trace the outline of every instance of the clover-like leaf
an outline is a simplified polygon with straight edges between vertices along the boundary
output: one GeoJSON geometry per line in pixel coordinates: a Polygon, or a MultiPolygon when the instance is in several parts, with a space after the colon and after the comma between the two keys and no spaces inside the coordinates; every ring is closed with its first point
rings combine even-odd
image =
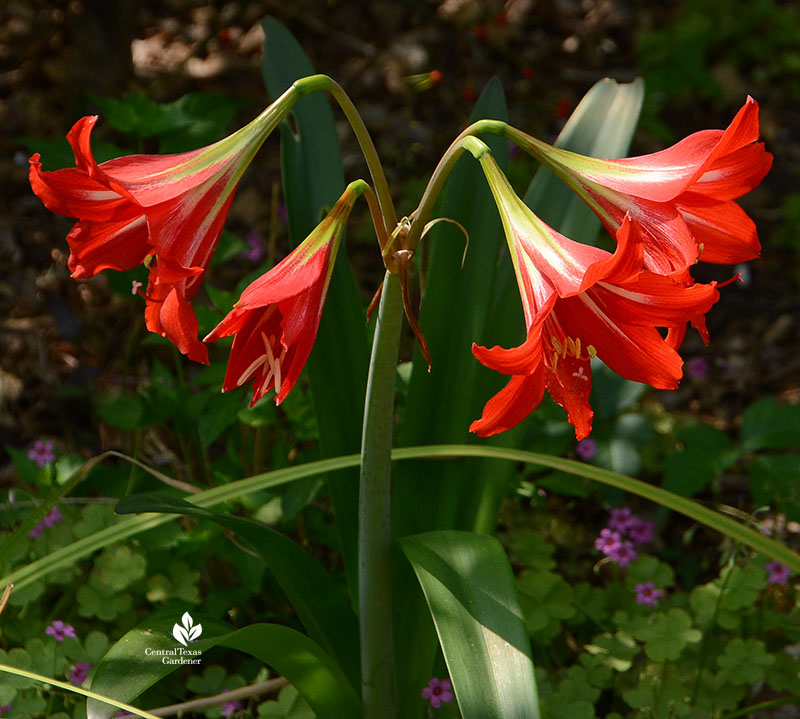
{"type": "Polygon", "coordinates": [[[751,685],[765,678],[767,667],[771,666],[775,660],[773,656],[767,654],[764,641],[756,639],[750,639],[734,638],[728,642],[722,655],[717,658],[717,664],[726,671],[730,683],[735,685],[744,684],[751,685]]]}
{"type": "Polygon", "coordinates": [[[547,571],[555,568],[556,562],[551,558],[556,548],[538,533],[531,530],[524,529],[517,534],[510,547],[514,557],[527,568],[542,571],[547,571]]]}
{"type": "Polygon", "coordinates": [[[576,611],[572,601],[572,589],[559,575],[549,572],[526,571],[519,576],[518,583],[521,604],[527,630],[541,640],[547,641],[556,635],[560,628],[560,621],[572,617],[576,611]]]}
{"type": "Polygon", "coordinates": [[[124,589],[145,576],[147,563],[143,555],[135,552],[125,545],[118,546],[104,550],[96,561],[94,570],[101,581],[116,592],[124,589]]]}
{"type": "Polygon", "coordinates": [[[290,685],[283,688],[280,692],[276,701],[271,700],[261,703],[258,707],[258,719],[314,719],[315,715],[303,698],[294,687],[290,685]]]}
{"type": "Polygon", "coordinates": [[[645,652],[652,661],[659,663],[677,659],[687,644],[699,642],[703,635],[699,630],[691,628],[691,618],[685,611],[679,608],[672,608],[666,613],[659,613],[654,616],[651,624],[639,633],[637,638],[645,641],[645,652]]]}
{"type": "Polygon", "coordinates": [[[645,555],[636,559],[628,568],[628,576],[627,583],[631,587],[644,582],[651,581],[657,587],[671,587],[674,583],[674,572],[671,566],[653,556],[645,555]]]}

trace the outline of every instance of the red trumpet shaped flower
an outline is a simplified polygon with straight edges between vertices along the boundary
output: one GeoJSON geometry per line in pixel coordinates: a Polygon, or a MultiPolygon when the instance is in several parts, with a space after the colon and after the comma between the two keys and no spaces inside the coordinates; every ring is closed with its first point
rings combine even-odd
{"type": "Polygon", "coordinates": [[[169,338],[181,352],[196,361],[208,363],[207,347],[197,339],[198,323],[188,301],[194,296],[209,265],[240,178],[263,142],[294,101],[295,90],[289,90],[246,127],[210,146],[186,153],[170,155],[131,155],[97,164],[90,148],[90,135],[98,117],[85,117],[75,124],[67,136],[75,155],[76,167],[50,172],[42,170],[39,153],[30,158],[30,183],[37,197],[54,213],[79,219],[66,238],[70,246],[69,266],[75,279],[90,277],[105,269],[129,270],[144,262],[150,268],[145,312],[146,328],[169,338]]]}
{"type": "Polygon", "coordinates": [[[657,328],[680,331],[692,320],[704,332],[702,318],[719,297],[714,283],[688,286],[642,268],[643,243],[637,222],[626,216],[617,234],[618,247],[614,253],[572,241],[544,224],[516,195],[488,153],[480,158],[500,212],[520,291],[528,336],[522,345],[513,349],[473,347],[473,354],[486,366],[512,376],[507,385],[487,403],[480,418],[469,429],[484,437],[510,429],[530,414],[540,404],[545,388],[566,411],[580,441],[591,432],[592,411],[589,402],[592,380],[590,361],[596,355],[620,376],[662,389],[674,389],[682,375],[682,361],[669,336],[665,339],[657,328]]]}
{"type": "Polygon", "coordinates": [[[671,147],[656,153],[624,159],[599,159],[580,155],[554,147],[521,133],[515,137],[523,147],[564,180],[584,198],[614,236],[627,214],[639,222],[644,246],[644,259],[646,268],[659,274],[681,276],[698,259],[706,262],[732,264],[754,259],[761,252],[755,224],[734,200],[756,187],[771,168],[772,156],[758,140],[759,132],[758,103],[749,97],[727,129],[696,132],[671,147]]]}
{"type": "Polygon", "coordinates": [[[368,186],[360,179],[350,184],[330,212],[305,240],[279,263],[247,287],[231,311],[203,341],[209,342],[235,334],[222,391],[226,392],[253,380],[252,407],[269,389],[274,388],[276,406],[284,400],[294,385],[310,354],[317,332],[338,247],[350,212],[356,199],[368,186]]]}

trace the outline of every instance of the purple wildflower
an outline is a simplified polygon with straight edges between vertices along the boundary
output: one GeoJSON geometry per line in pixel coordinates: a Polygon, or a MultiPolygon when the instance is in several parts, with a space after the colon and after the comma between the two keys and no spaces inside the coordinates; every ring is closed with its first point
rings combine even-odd
{"type": "Polygon", "coordinates": [[[701,379],[705,378],[709,370],[709,364],[704,358],[700,357],[690,359],[686,363],[686,375],[692,379],[701,379]]]}
{"type": "Polygon", "coordinates": [[[76,634],[73,626],[66,624],[60,620],[55,620],[46,628],[45,633],[54,637],[56,641],[61,642],[67,637],[76,638],[76,634]]]}
{"type": "Polygon", "coordinates": [[[7,704],[3,705],[0,705],[0,716],[4,716],[8,714],[12,711],[12,708],[11,704],[7,704]]]}
{"type": "Polygon", "coordinates": [[[615,552],[621,541],[621,537],[620,533],[609,528],[603,528],[600,533],[600,535],[595,541],[594,545],[597,550],[608,556],[615,552]]]}
{"type": "Polygon", "coordinates": [[[421,695],[423,699],[429,700],[431,707],[436,709],[440,708],[442,703],[449,703],[454,697],[450,680],[446,678],[440,680],[434,677],[429,680],[428,685],[422,691],[421,695]]]}
{"type": "Polygon", "coordinates": [[[49,440],[42,441],[37,439],[28,452],[28,458],[42,468],[55,461],[56,457],[53,448],[53,442],[49,440]]]}
{"type": "Polygon", "coordinates": [[[258,262],[264,257],[264,244],[262,235],[256,231],[252,231],[247,234],[245,239],[250,248],[243,253],[248,260],[254,262],[258,262]]]}
{"type": "Polygon", "coordinates": [[[587,437],[578,442],[575,450],[579,457],[584,460],[587,461],[595,457],[597,452],[597,443],[591,438],[587,437]]]}
{"type": "Polygon", "coordinates": [[[646,582],[635,585],[636,597],[636,602],[639,604],[644,604],[651,607],[655,605],[658,600],[663,596],[663,590],[655,588],[652,581],[646,581],[646,582]]]}
{"type": "Polygon", "coordinates": [[[617,544],[617,546],[611,552],[607,553],[610,559],[621,567],[625,567],[636,559],[638,555],[633,546],[632,542],[625,540],[617,544]]]}
{"type": "Polygon", "coordinates": [[[42,524],[46,527],[51,527],[61,522],[63,518],[61,513],[58,507],[54,506],[51,510],[45,517],[42,521],[42,524]]]}
{"type": "Polygon", "coordinates": [[[628,538],[630,539],[634,546],[638,546],[652,542],[654,537],[654,523],[635,516],[628,521],[626,532],[628,538]]]}
{"type": "Polygon", "coordinates": [[[625,506],[623,507],[610,509],[610,517],[608,523],[608,527],[616,531],[623,533],[627,531],[631,520],[633,516],[632,511],[629,507],[625,506]]]}
{"type": "Polygon", "coordinates": [[[240,702],[234,700],[223,703],[221,709],[221,716],[227,719],[236,713],[242,710],[244,708],[240,702]]]}
{"type": "Polygon", "coordinates": [[[41,536],[44,532],[44,528],[49,528],[61,522],[63,518],[61,513],[58,507],[53,507],[49,513],[38,523],[34,527],[29,533],[29,538],[35,538],[41,536]]]}
{"type": "Polygon", "coordinates": [[[789,567],[774,559],[765,565],[765,569],[768,574],[768,584],[774,584],[787,585],[791,571],[789,567]]]}
{"type": "Polygon", "coordinates": [[[68,676],[71,683],[75,686],[81,686],[86,680],[89,672],[91,668],[91,664],[87,662],[77,661],[68,676]]]}

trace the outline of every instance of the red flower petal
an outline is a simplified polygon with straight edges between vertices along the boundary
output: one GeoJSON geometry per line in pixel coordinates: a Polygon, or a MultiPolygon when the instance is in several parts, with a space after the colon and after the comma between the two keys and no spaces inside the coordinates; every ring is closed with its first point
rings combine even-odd
{"type": "Polygon", "coordinates": [[[127,271],[142,263],[152,250],[149,240],[146,221],[142,214],[133,218],[114,222],[110,221],[104,222],[80,221],[74,225],[67,238],[71,251],[68,264],[74,278],[92,277],[104,269],[127,271]]]}
{"type": "Polygon", "coordinates": [[[177,347],[180,352],[187,355],[189,359],[205,364],[209,364],[207,347],[197,339],[198,329],[198,322],[195,314],[183,295],[178,289],[173,287],[169,292],[161,305],[159,312],[160,324],[169,340],[177,347]]]}
{"type": "Polygon", "coordinates": [[[544,368],[541,366],[534,374],[512,376],[506,386],[486,403],[480,419],[473,422],[470,426],[470,431],[484,438],[511,429],[527,417],[541,402],[544,391],[544,368]]]}
{"type": "Polygon", "coordinates": [[[734,264],[758,258],[761,248],[755,224],[739,205],[733,201],[717,202],[701,196],[687,193],[681,196],[680,201],[675,203],[677,208],[701,248],[700,259],[706,262],[722,264],[734,264]]]}

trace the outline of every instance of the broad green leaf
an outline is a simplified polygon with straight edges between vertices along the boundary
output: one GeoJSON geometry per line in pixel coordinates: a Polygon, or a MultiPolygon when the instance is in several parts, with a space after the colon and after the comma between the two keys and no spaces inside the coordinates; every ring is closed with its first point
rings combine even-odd
{"type": "MultiPolygon", "coordinates": [[[[438,215],[457,221],[469,233],[469,244],[464,257],[466,237],[458,227],[450,223],[438,223],[421,245],[429,254],[420,319],[432,357],[430,373],[420,353],[416,352],[404,413],[406,419],[399,432],[398,442],[402,445],[470,440],[469,425],[478,415],[482,400],[475,388],[492,382],[494,374],[480,365],[471,354],[472,340],[482,337],[486,326],[497,256],[503,243],[500,219],[480,166],[469,153],[464,153],[449,177],[444,197],[439,205],[438,215]]],[[[454,466],[443,468],[410,465],[400,469],[395,501],[395,528],[400,535],[435,528],[473,529],[476,503],[486,483],[486,477],[475,477],[475,486],[469,488],[465,478],[475,476],[467,468],[475,463],[465,462],[463,467],[454,466]],[[415,510],[416,498],[431,491],[430,482],[435,474],[437,481],[431,503],[437,511],[424,514],[415,510]]],[[[470,118],[471,123],[484,118],[506,120],[507,114],[503,90],[498,78],[493,78],[483,91],[470,118]]],[[[486,140],[502,168],[508,161],[507,140],[488,136],[486,140]]]]}
{"type": "MultiPolygon", "coordinates": [[[[120,701],[128,702],[182,665],[161,660],[187,658],[191,664],[200,664],[202,652],[218,645],[242,651],[255,657],[289,680],[303,696],[319,719],[336,719],[360,716],[360,702],[355,692],[332,658],[308,637],[288,627],[266,624],[256,624],[231,632],[230,627],[207,617],[195,617],[202,625],[202,637],[184,648],[172,636],[172,627],[178,616],[153,620],[127,633],[111,648],[97,668],[92,685],[93,691],[120,701]]],[[[87,719],[108,719],[116,714],[116,708],[95,700],[87,702],[87,719]]]]}
{"type": "Polygon", "coordinates": [[[144,417],[144,405],[140,397],[133,395],[120,395],[115,397],[109,396],[98,397],[95,401],[95,410],[99,417],[112,426],[125,431],[129,431],[150,423],[152,419],[144,417]]]}
{"type": "Polygon", "coordinates": [[[466,532],[440,531],[402,538],[399,544],[416,573],[432,615],[463,719],[537,719],[540,715],[529,641],[523,623],[512,570],[501,544],[493,537],[466,532]]]}
{"type": "MultiPolygon", "coordinates": [[[[560,133],[554,145],[582,154],[595,157],[615,158],[626,156],[638,119],[644,95],[644,83],[639,77],[633,83],[621,84],[607,78],[596,83],[582,99],[560,133]]],[[[525,201],[548,224],[575,241],[594,243],[601,222],[577,195],[545,168],[540,168],[526,194],[525,201]]]]}
{"type": "Polygon", "coordinates": [[[92,101],[99,107],[105,120],[121,132],[133,134],[143,138],[150,137],[168,131],[178,130],[188,127],[192,120],[182,112],[176,103],[162,104],[151,100],[144,91],[124,93],[121,99],[91,96],[92,101]]]}
{"type": "MultiPolygon", "coordinates": [[[[337,258],[317,336],[307,366],[319,431],[320,450],[325,458],[359,451],[369,352],[362,304],[348,263],[344,242],[337,258]]],[[[281,124],[282,179],[291,241],[295,246],[305,238],[339,197],[345,186],[341,155],[333,114],[327,98],[318,93],[298,100],[292,111],[294,128],[285,121],[281,124]]],[[[301,47],[284,25],[269,16],[261,23],[265,33],[262,73],[270,96],[276,98],[297,79],[314,74],[314,70],[301,47]]],[[[350,471],[328,477],[328,488],[333,505],[351,596],[356,597],[358,472],[350,471]]]]}
{"type": "Polygon", "coordinates": [[[288,537],[258,522],[229,514],[213,512],[193,505],[183,500],[160,494],[141,494],[123,498],[116,508],[120,514],[153,512],[186,514],[210,520],[235,532],[238,537],[247,541],[263,559],[283,590],[311,638],[329,654],[337,658],[354,687],[359,685],[358,624],[343,592],[330,575],[318,562],[288,537]]]}
{"type": "MultiPolygon", "coordinates": [[[[75,167],[75,157],[71,147],[66,137],[55,138],[16,137],[14,141],[31,153],[40,153],[43,169],[47,171],[53,171],[69,167],[75,167]]],[[[96,162],[100,163],[123,155],[130,154],[131,151],[106,143],[92,141],[92,151],[96,162]]],[[[130,291],[130,281],[127,286],[130,291]]]]}
{"type": "Polygon", "coordinates": [[[740,436],[742,445],[745,450],[755,451],[769,449],[797,449],[800,444],[800,405],[778,405],[773,396],[766,396],[749,406],[743,414],[740,436]]]}
{"type": "MultiPolygon", "coordinates": [[[[431,372],[417,349],[397,440],[400,445],[477,441],[468,433],[469,423],[479,415],[482,392],[497,382],[496,374],[481,366],[471,354],[472,341],[482,336],[486,326],[496,262],[502,240],[501,222],[480,166],[468,153],[464,153],[449,177],[437,214],[459,222],[469,234],[469,241],[453,223],[439,222],[423,241],[420,251],[429,255],[419,320],[432,356],[431,372]]],[[[481,514],[484,532],[493,527],[498,504],[514,468],[494,468],[493,476],[487,476],[478,460],[465,460],[444,466],[415,462],[397,467],[393,491],[393,531],[397,537],[435,529],[475,530],[481,514]],[[420,497],[424,497],[431,511],[419,512],[420,497]]],[[[416,696],[418,686],[425,686],[436,651],[436,639],[425,617],[428,613],[408,567],[399,567],[395,577],[396,623],[408,629],[397,636],[397,660],[409,668],[399,679],[399,716],[410,717],[421,710],[416,696]]],[[[507,119],[504,91],[497,77],[489,82],[477,102],[470,119],[507,119]]],[[[508,160],[507,140],[489,136],[485,139],[503,168],[508,160]]]]}
{"type": "Polygon", "coordinates": [[[749,468],[750,491],[754,499],[761,505],[769,505],[779,511],[785,512],[787,519],[794,521],[800,521],[800,456],[796,454],[768,454],[756,456],[749,468]]]}
{"type": "Polygon", "coordinates": [[[723,432],[708,425],[698,424],[683,428],[676,433],[682,446],[673,452],[666,458],[663,468],[663,484],[664,488],[685,496],[691,496],[703,490],[727,468],[737,460],[739,452],[733,445],[732,440],[723,432]]]}

